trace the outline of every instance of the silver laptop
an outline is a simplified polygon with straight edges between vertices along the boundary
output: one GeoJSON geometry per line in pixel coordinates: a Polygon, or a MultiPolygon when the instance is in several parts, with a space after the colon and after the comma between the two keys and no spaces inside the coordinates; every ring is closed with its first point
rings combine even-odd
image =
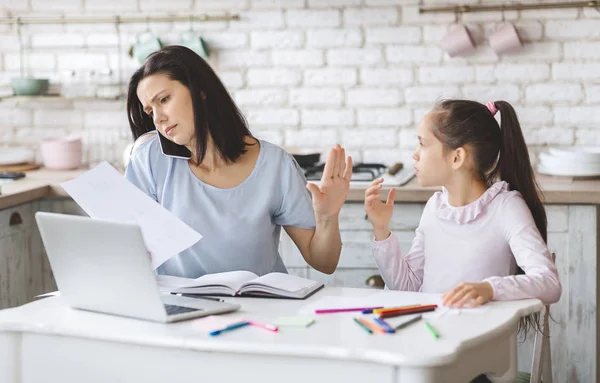
{"type": "Polygon", "coordinates": [[[35,216],[54,276],[61,295],[71,307],[86,310],[160,322],[171,322],[209,315],[234,311],[239,309],[239,305],[199,298],[191,298],[159,292],[156,279],[139,227],[135,224],[95,219],[78,216],[41,212],[37,212],[35,216]]]}

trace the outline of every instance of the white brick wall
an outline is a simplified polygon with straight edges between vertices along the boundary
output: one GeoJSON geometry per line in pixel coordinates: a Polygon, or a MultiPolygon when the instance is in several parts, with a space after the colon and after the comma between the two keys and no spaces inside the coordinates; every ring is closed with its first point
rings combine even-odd
{"type": "MultiPolygon", "coordinates": [[[[167,2],[156,0],[44,0],[14,1],[0,0],[0,13],[17,11],[28,16],[46,16],[88,14],[126,15],[211,13],[234,12],[240,14],[240,21],[193,22],[193,29],[204,37],[213,54],[209,60],[248,119],[256,135],[284,146],[306,146],[327,148],[340,141],[363,161],[396,161],[400,153],[411,153],[415,146],[416,126],[437,100],[444,98],[466,98],[482,101],[505,99],[515,106],[528,141],[534,152],[547,145],[587,145],[600,142],[600,12],[587,9],[505,12],[504,19],[513,21],[526,45],[521,53],[497,56],[486,42],[502,17],[501,13],[470,14],[462,18],[473,32],[479,49],[467,57],[449,58],[437,44],[455,18],[453,14],[418,14],[419,0],[174,0],[167,2]]],[[[119,38],[112,24],[27,25],[22,28],[23,54],[21,61],[18,34],[9,26],[0,26],[0,96],[10,93],[10,79],[21,73],[51,78],[53,89],[59,89],[65,70],[74,70],[80,79],[91,70],[112,69],[111,81],[118,79],[119,56],[123,66],[122,78],[125,82],[138,64],[126,54],[137,33],[147,30],[147,23],[122,25],[121,52],[117,52],[119,38]]],[[[93,163],[105,158],[118,164],[120,150],[130,139],[123,101],[18,101],[0,100],[0,140],[10,145],[24,144],[35,146],[40,138],[79,132],[86,141],[86,160],[93,163]]],[[[190,22],[175,23],[150,23],[152,29],[166,43],[177,43],[181,33],[189,30],[190,22]]],[[[427,5],[448,4],[447,0],[427,0],[427,5]]],[[[478,0],[460,0],[461,4],[482,2],[478,0]]]]}
{"type": "Polygon", "coordinates": [[[343,91],[339,88],[299,88],[290,90],[290,104],[294,106],[310,106],[314,107],[325,106],[329,107],[334,106],[341,106],[343,101],[343,91]]]}

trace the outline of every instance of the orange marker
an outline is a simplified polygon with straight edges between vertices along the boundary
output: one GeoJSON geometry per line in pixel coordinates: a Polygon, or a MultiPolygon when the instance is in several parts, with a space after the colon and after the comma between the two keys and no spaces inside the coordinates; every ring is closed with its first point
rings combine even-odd
{"type": "Polygon", "coordinates": [[[355,318],[359,321],[365,326],[370,329],[373,333],[380,333],[385,334],[386,332],[387,331],[380,326],[363,318],[355,318]]]}

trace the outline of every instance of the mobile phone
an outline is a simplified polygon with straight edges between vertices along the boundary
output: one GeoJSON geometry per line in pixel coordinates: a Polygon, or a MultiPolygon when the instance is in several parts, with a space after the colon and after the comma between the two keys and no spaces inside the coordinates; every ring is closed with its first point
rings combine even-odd
{"type": "Polygon", "coordinates": [[[191,151],[183,145],[179,145],[169,140],[165,137],[159,132],[157,132],[162,153],[167,156],[184,159],[191,159],[192,155],[191,151]]]}
{"type": "Polygon", "coordinates": [[[16,180],[25,177],[25,173],[21,172],[0,172],[0,179],[9,179],[16,180]]]}

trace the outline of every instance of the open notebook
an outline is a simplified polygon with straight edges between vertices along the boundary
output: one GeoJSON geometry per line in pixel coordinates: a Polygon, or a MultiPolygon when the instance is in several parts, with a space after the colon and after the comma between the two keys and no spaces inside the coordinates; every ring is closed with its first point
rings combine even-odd
{"type": "Polygon", "coordinates": [[[162,292],[167,292],[187,294],[233,296],[250,296],[279,298],[304,299],[323,287],[323,283],[283,273],[273,272],[260,277],[251,271],[232,271],[205,275],[196,279],[182,278],[173,276],[159,275],[157,279],[159,287],[162,292]]]}

